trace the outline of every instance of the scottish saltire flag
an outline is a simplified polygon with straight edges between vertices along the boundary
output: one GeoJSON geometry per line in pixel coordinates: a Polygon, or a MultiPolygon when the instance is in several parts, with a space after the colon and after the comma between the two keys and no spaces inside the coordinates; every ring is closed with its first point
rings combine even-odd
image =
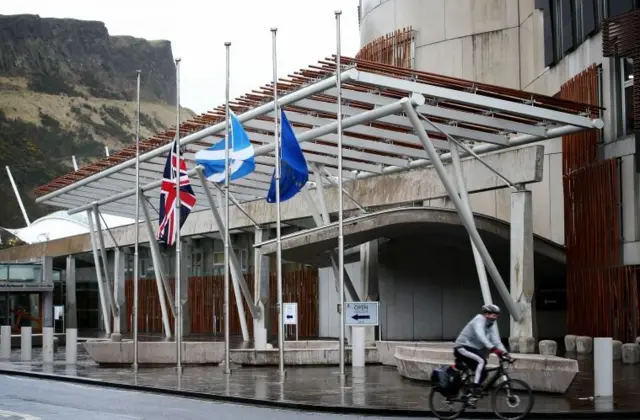
{"type": "MultiPolygon", "coordinates": [[[[249,174],[255,170],[254,149],[247,135],[235,114],[231,113],[231,127],[229,141],[230,149],[229,160],[229,164],[231,172],[231,180],[239,179],[249,174]]],[[[203,167],[206,178],[210,181],[220,183],[225,181],[225,143],[224,138],[222,140],[207,149],[199,151],[195,155],[196,163],[203,167]]]]}
{"type": "MultiPolygon", "coordinates": [[[[281,112],[281,153],[280,194],[280,202],[285,201],[293,197],[304,187],[308,180],[309,174],[307,164],[297,139],[283,109],[281,112]]],[[[270,189],[266,198],[267,202],[272,203],[276,202],[275,179],[275,169],[271,181],[270,189]]]]}
{"type": "MultiPolygon", "coordinates": [[[[157,238],[159,242],[172,246],[175,242],[177,232],[175,224],[176,182],[176,178],[178,170],[177,159],[177,141],[174,140],[171,152],[167,157],[161,187],[159,218],[159,229],[157,234],[157,238]]],[[[180,219],[179,228],[181,228],[196,203],[196,196],[191,186],[187,171],[185,160],[181,154],[179,165],[180,189],[180,219]]]]}

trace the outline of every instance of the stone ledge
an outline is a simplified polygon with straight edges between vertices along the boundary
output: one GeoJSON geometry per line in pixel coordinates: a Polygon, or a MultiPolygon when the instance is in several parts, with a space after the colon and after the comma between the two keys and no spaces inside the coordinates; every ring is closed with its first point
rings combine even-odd
{"type": "MultiPolygon", "coordinates": [[[[290,366],[331,365],[339,365],[339,351],[338,346],[326,348],[285,348],[284,355],[284,364],[290,366]]],[[[279,353],[278,349],[259,350],[249,349],[239,349],[230,351],[230,358],[233,363],[252,366],[275,366],[279,365],[279,353]]],[[[373,347],[365,347],[365,364],[379,364],[378,350],[373,347]]],[[[345,364],[351,363],[351,348],[345,347],[345,364]]]]}
{"type": "MultiPolygon", "coordinates": [[[[133,342],[129,340],[118,342],[103,340],[91,340],[82,344],[94,362],[102,365],[117,364],[133,364],[133,342]]],[[[182,363],[187,364],[220,364],[224,358],[224,342],[182,342],[182,363]]],[[[141,365],[151,364],[156,365],[163,365],[176,364],[176,342],[138,342],[138,360],[141,365]]]]}
{"type": "Polygon", "coordinates": [[[414,342],[408,341],[377,341],[375,345],[378,351],[379,362],[384,365],[397,367],[397,362],[395,356],[396,346],[410,347],[426,347],[448,349],[453,349],[453,342],[438,342],[418,341],[414,342]]]}
{"type": "MultiPolygon", "coordinates": [[[[529,384],[534,391],[538,391],[565,394],[578,372],[578,364],[576,360],[562,358],[555,356],[549,356],[533,354],[512,354],[516,361],[508,370],[511,377],[523,380],[529,384]]],[[[440,349],[429,347],[407,347],[397,346],[395,354],[399,373],[404,377],[412,379],[428,381],[433,370],[444,365],[451,365],[454,361],[453,352],[448,349],[440,349]]],[[[496,367],[499,361],[495,355],[491,355],[488,360],[488,367],[496,367]]]]}

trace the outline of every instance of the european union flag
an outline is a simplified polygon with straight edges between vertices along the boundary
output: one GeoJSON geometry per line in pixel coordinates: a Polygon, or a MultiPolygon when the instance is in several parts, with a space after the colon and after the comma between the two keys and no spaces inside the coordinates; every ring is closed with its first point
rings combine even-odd
{"type": "MultiPolygon", "coordinates": [[[[281,110],[281,154],[280,193],[280,202],[285,201],[293,197],[304,187],[308,180],[309,174],[307,164],[299,144],[291,126],[286,117],[284,110],[281,110]]],[[[271,184],[266,199],[268,203],[276,203],[275,180],[275,169],[271,180],[271,184]]]]}

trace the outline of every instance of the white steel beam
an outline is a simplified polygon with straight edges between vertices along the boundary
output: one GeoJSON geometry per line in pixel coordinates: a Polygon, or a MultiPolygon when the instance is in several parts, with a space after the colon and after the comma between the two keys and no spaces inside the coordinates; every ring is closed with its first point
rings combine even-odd
{"type": "MultiPolygon", "coordinates": [[[[402,156],[406,151],[421,158],[425,157],[424,151],[419,149],[414,149],[407,147],[394,145],[377,141],[358,139],[353,137],[349,137],[350,141],[345,142],[343,137],[343,145],[354,147],[362,149],[367,147],[379,150],[391,154],[402,156]]],[[[373,163],[385,165],[405,165],[409,163],[408,159],[400,157],[368,153],[365,151],[344,148],[343,153],[344,157],[361,160],[373,163]]],[[[337,154],[336,147],[308,142],[300,144],[301,150],[306,151],[320,153],[333,156],[337,154]]],[[[263,134],[259,133],[247,132],[248,136],[253,140],[258,141],[262,141],[264,145],[269,143],[268,139],[272,139],[272,135],[263,134]]],[[[316,140],[333,143],[337,142],[337,136],[333,135],[324,137],[316,140]]],[[[292,127],[296,135],[306,131],[296,127],[292,127]]],[[[287,116],[290,122],[292,121],[287,112],[287,116]]]]}
{"type": "Polygon", "coordinates": [[[173,295],[165,273],[164,266],[158,244],[155,237],[151,223],[150,217],[146,201],[141,193],[143,197],[141,201],[141,205],[144,215],[145,221],[151,252],[159,301],[161,309],[162,321],[167,339],[172,337],[171,327],[167,309],[167,303],[165,299],[165,291],[173,315],[175,318],[175,312],[173,295]]]}
{"type": "MultiPolygon", "coordinates": [[[[451,135],[458,137],[476,141],[505,145],[507,141],[507,137],[503,135],[493,134],[478,130],[471,129],[444,124],[435,123],[436,127],[451,135]]],[[[308,99],[304,99],[295,103],[295,106],[307,109],[311,111],[317,111],[329,113],[335,112],[335,105],[329,102],[325,102],[308,99]]],[[[405,117],[397,115],[390,115],[376,120],[376,122],[392,124],[404,128],[410,128],[410,124],[405,117]]],[[[343,115],[352,116],[363,112],[363,109],[342,105],[343,115]]],[[[435,131],[431,127],[423,124],[425,130],[432,132],[435,131]]],[[[384,132],[389,130],[380,130],[384,132]]]]}
{"type": "Polygon", "coordinates": [[[471,239],[481,255],[488,270],[501,297],[513,319],[519,322],[522,318],[521,311],[517,308],[515,303],[487,249],[468,213],[464,211],[464,206],[453,185],[445,168],[427,134],[420,123],[418,115],[410,104],[404,104],[405,111],[415,128],[416,133],[422,141],[438,175],[455,207],[471,239]]]}
{"type": "MultiPolygon", "coordinates": [[[[239,286],[252,316],[254,320],[260,318],[259,310],[252,297],[248,286],[242,273],[241,267],[234,250],[233,243],[231,243],[229,255],[231,267],[231,272],[234,283],[239,286]]],[[[206,197],[220,234],[224,236],[226,228],[216,206],[210,190],[207,185],[207,181],[205,176],[201,167],[198,167],[197,173],[200,179],[201,184],[206,192],[206,197]]],[[[238,312],[245,311],[240,300],[238,307],[238,312]]]]}
{"type": "MultiPolygon", "coordinates": [[[[399,112],[403,103],[409,103],[414,104],[420,101],[416,98],[404,98],[390,105],[384,106],[350,117],[346,118],[341,122],[344,129],[374,120],[381,117],[399,112]]],[[[337,131],[337,122],[332,122],[331,124],[307,131],[298,136],[298,142],[303,143],[333,132],[337,131]]],[[[98,201],[99,206],[113,201],[117,201],[135,194],[135,188],[98,201]]],[[[276,146],[272,143],[257,147],[254,153],[256,157],[267,154],[273,151],[276,146]]],[[[161,185],[162,180],[157,180],[142,187],[144,191],[156,188],[161,185]]],[[[73,209],[68,213],[72,214],[82,211],[94,204],[89,202],[89,204],[73,209]]],[[[195,174],[196,167],[188,171],[189,176],[195,174]]]]}
{"type": "Polygon", "coordinates": [[[540,119],[583,128],[593,128],[592,120],[586,117],[548,109],[511,101],[504,100],[462,91],[455,90],[388,76],[369,73],[355,70],[353,80],[359,82],[377,86],[409,92],[416,92],[431,97],[454,101],[484,108],[490,110],[498,110],[527,117],[540,119]]]}
{"type": "MultiPolygon", "coordinates": [[[[509,143],[506,148],[514,147],[539,141],[548,138],[555,138],[584,131],[584,128],[568,125],[549,129],[548,128],[546,136],[542,138],[526,134],[521,135],[510,138],[509,143]]],[[[478,155],[504,148],[494,144],[482,144],[471,148],[478,155]]],[[[409,169],[419,168],[431,165],[431,161],[428,159],[413,160],[409,165],[409,169]]],[[[408,168],[397,167],[385,167],[382,172],[386,174],[401,172],[408,168]]],[[[441,162],[447,162],[451,160],[451,154],[447,152],[439,155],[441,162]]],[[[371,173],[361,173],[356,175],[356,179],[364,179],[378,175],[371,173]]],[[[593,121],[593,128],[602,128],[602,119],[597,119],[593,121]]],[[[469,155],[463,150],[460,157],[469,155]]]]}
{"type": "MultiPolygon", "coordinates": [[[[277,101],[278,107],[283,107],[304,98],[320,93],[336,84],[337,76],[331,76],[312,85],[307,86],[291,93],[280,97],[277,101]]],[[[62,188],[40,197],[35,200],[39,203],[44,202],[52,198],[65,193],[81,185],[87,184],[95,180],[120,171],[125,168],[133,167],[136,164],[133,158],[105,170],[62,188]]],[[[200,140],[211,135],[224,133],[226,125],[226,120],[181,138],[180,143],[181,146],[200,140]]],[[[274,108],[274,103],[272,101],[257,107],[237,116],[238,119],[241,123],[266,114],[274,108]]],[[[139,157],[139,161],[143,162],[153,157],[165,154],[171,150],[172,144],[167,144],[143,154],[139,157]]],[[[340,75],[340,80],[344,82],[350,80],[355,71],[354,69],[344,71],[340,75]]]]}
{"type": "MultiPolygon", "coordinates": [[[[317,227],[320,227],[329,223],[330,221],[325,224],[306,186],[302,188],[303,196],[308,206],[311,210],[313,219],[317,227]]],[[[344,272],[344,286],[350,296],[352,301],[361,301],[361,299],[351,280],[346,268],[343,268],[344,272]]],[[[330,260],[338,290],[339,288],[338,280],[339,278],[338,254],[333,248],[330,252],[330,260]]],[[[318,194],[323,194],[322,190],[318,188],[318,194]]]]}
{"type": "MultiPolygon", "coordinates": [[[[462,122],[497,129],[506,132],[511,132],[529,134],[542,137],[546,135],[546,127],[539,125],[534,125],[513,121],[503,119],[499,117],[495,117],[438,106],[426,104],[416,107],[416,111],[423,114],[454,121],[462,122]]],[[[348,101],[353,101],[370,104],[378,106],[385,105],[392,103],[395,99],[373,92],[367,93],[349,89],[348,85],[343,87],[342,98],[348,101]]],[[[337,90],[334,88],[326,91],[323,94],[333,97],[337,97],[337,90]]]]}
{"type": "MultiPolygon", "coordinates": [[[[476,228],[470,203],[463,171],[456,143],[449,139],[450,143],[450,149],[452,156],[452,160],[457,188],[463,206],[463,210],[469,216],[473,223],[473,227],[476,228]]],[[[471,241],[472,251],[475,263],[484,304],[493,304],[485,267],[482,258],[473,241],[471,241]]]]}
{"type": "Polygon", "coordinates": [[[101,306],[103,322],[105,332],[109,337],[111,334],[111,320],[108,302],[106,296],[104,280],[102,276],[102,268],[101,268],[98,254],[98,250],[94,228],[92,210],[88,209],[87,212],[93,256],[98,285],[98,289],[101,306]]]}
{"type": "Polygon", "coordinates": [[[113,285],[110,279],[108,267],[108,261],[101,224],[101,219],[99,215],[99,210],[96,205],[93,212],[95,216],[96,230],[102,263],[104,271],[104,275],[106,286],[106,294],[111,311],[114,318],[118,317],[119,309],[115,304],[115,300],[113,296],[113,285]]]}
{"type": "MultiPolygon", "coordinates": [[[[361,125],[349,128],[346,134],[350,139],[357,138],[348,134],[359,134],[369,136],[380,139],[410,144],[419,145],[419,141],[411,133],[398,131],[389,130],[368,125],[361,125]]],[[[288,120],[292,123],[297,123],[309,125],[315,128],[331,123],[335,119],[318,117],[311,115],[294,111],[286,111],[288,120]]],[[[258,120],[252,120],[243,125],[248,128],[265,132],[270,128],[266,121],[258,120]]],[[[344,112],[345,115],[356,115],[367,111],[350,107],[351,113],[344,112]]],[[[447,141],[436,140],[436,147],[446,149],[448,145],[447,141]]],[[[409,129],[405,118],[397,116],[393,116],[405,121],[401,124],[395,124],[402,128],[409,129]]],[[[295,133],[302,133],[309,130],[293,127],[295,133]]],[[[323,105],[323,102],[313,101],[323,105]]],[[[507,139],[502,137],[501,141],[507,139]]],[[[492,140],[497,140],[497,138],[492,138],[492,140]]],[[[248,133],[249,137],[253,136],[248,133]]]]}

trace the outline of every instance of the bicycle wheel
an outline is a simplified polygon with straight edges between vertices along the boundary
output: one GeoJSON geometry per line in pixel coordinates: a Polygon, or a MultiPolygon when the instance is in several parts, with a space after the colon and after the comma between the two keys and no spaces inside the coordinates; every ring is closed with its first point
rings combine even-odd
{"type": "Polygon", "coordinates": [[[496,387],[493,392],[491,398],[491,406],[497,417],[503,420],[520,420],[529,414],[533,407],[534,401],[534,397],[533,392],[527,383],[518,379],[509,379],[496,387]],[[504,409],[500,403],[499,397],[503,397],[506,403],[504,409]]]}
{"type": "Polygon", "coordinates": [[[432,386],[429,398],[429,408],[435,417],[441,420],[451,420],[455,419],[463,413],[466,407],[464,401],[459,400],[459,394],[454,401],[450,401],[432,386]]]}

